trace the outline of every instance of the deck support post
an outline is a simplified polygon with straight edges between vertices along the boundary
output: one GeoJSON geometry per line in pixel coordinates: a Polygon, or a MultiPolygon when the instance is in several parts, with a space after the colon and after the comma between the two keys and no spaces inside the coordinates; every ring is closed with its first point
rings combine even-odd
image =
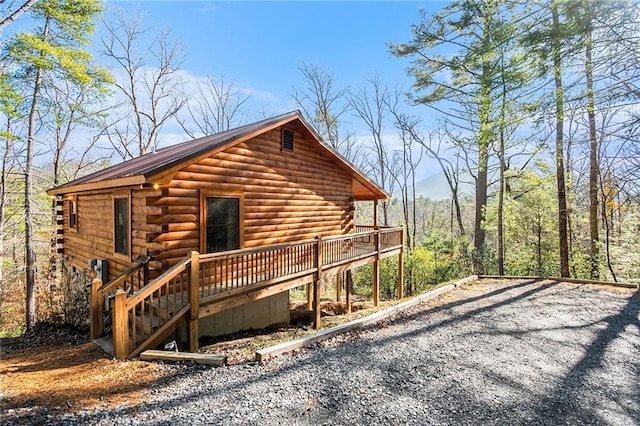
{"type": "Polygon", "coordinates": [[[312,291],[313,293],[313,288],[311,283],[309,283],[305,285],[306,291],[306,299],[307,297],[306,308],[307,310],[311,310],[313,306],[313,296],[312,291]]]}
{"type": "Polygon", "coordinates": [[[340,302],[341,298],[342,282],[342,273],[338,273],[337,275],[336,273],[336,302],[340,302]]]}
{"type": "Polygon", "coordinates": [[[374,200],[373,201],[373,223],[374,229],[376,229],[377,231],[378,225],[378,200],[376,199],[374,200]]]}
{"type": "Polygon", "coordinates": [[[322,248],[322,236],[316,236],[316,244],[317,248],[316,253],[316,261],[317,271],[313,283],[313,328],[316,329],[320,328],[321,322],[320,297],[320,285],[322,278],[323,257],[322,248]]]}
{"type": "Polygon", "coordinates": [[[346,297],[347,313],[351,313],[352,311],[352,301],[353,277],[352,272],[350,269],[346,271],[346,297]]]}
{"type": "Polygon", "coordinates": [[[100,289],[101,289],[103,282],[98,278],[94,278],[91,283],[90,304],[90,335],[91,339],[101,338],[104,332],[103,323],[104,297],[100,289]]]}
{"type": "Polygon", "coordinates": [[[126,359],[129,354],[129,331],[127,301],[127,293],[119,287],[115,294],[112,317],[113,325],[113,346],[115,359],[126,359]]]}
{"type": "Polygon", "coordinates": [[[372,293],[374,306],[378,307],[379,301],[379,291],[380,269],[380,231],[376,229],[376,233],[374,235],[374,243],[376,252],[375,257],[373,264],[373,286],[372,293]]]}
{"type": "Polygon", "coordinates": [[[198,328],[199,308],[199,277],[200,273],[199,262],[199,253],[195,251],[190,252],[191,259],[190,266],[190,270],[188,282],[188,297],[190,305],[189,322],[188,320],[189,328],[188,338],[189,342],[189,352],[197,352],[199,347],[198,338],[199,332],[198,328]]]}
{"type": "Polygon", "coordinates": [[[400,252],[398,256],[398,299],[401,301],[404,295],[403,282],[403,262],[404,240],[404,231],[401,235],[400,244],[401,242],[400,252]]]}

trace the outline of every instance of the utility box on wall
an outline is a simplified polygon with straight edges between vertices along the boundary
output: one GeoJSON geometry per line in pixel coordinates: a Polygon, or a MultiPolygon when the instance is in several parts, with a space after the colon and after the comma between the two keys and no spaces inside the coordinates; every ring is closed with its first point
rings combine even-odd
{"type": "Polygon", "coordinates": [[[104,285],[108,282],[108,261],[105,259],[90,259],[88,263],[89,268],[96,271],[96,277],[100,279],[104,285]]]}

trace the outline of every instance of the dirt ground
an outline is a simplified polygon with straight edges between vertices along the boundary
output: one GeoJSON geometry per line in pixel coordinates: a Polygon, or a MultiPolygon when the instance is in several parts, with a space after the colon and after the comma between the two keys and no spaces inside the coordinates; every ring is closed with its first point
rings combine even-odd
{"type": "MultiPolygon", "coordinates": [[[[71,411],[102,406],[120,406],[123,402],[134,404],[144,399],[144,391],[174,374],[161,363],[134,360],[120,361],[113,359],[88,340],[88,334],[66,329],[42,325],[31,333],[20,337],[0,339],[0,411],[32,407],[48,407],[64,411],[71,411]]],[[[236,364],[253,361],[256,350],[284,341],[291,340],[315,332],[311,327],[311,311],[306,310],[306,302],[292,301],[291,324],[244,332],[218,338],[204,338],[200,340],[201,352],[227,355],[228,364],[236,364]]],[[[325,300],[322,304],[322,315],[323,329],[359,318],[392,305],[398,301],[382,301],[376,309],[370,301],[359,300],[353,302],[353,313],[346,315],[345,304],[325,300]]]]}

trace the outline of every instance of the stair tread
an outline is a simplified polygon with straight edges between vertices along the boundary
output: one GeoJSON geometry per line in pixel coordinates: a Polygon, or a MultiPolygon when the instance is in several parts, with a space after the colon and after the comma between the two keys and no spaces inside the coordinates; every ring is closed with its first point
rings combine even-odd
{"type": "Polygon", "coordinates": [[[110,336],[104,336],[102,337],[93,339],[93,342],[99,347],[106,353],[113,356],[114,353],[113,348],[112,337],[110,336]]]}

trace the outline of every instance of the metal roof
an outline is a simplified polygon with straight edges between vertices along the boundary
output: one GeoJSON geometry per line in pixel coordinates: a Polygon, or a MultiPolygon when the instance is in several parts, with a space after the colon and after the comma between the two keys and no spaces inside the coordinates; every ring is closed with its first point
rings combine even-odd
{"type": "Polygon", "coordinates": [[[359,170],[332,148],[324,143],[316,132],[304,119],[299,111],[294,111],[212,135],[184,142],[157,150],[106,168],[48,190],[48,194],[62,194],[84,190],[93,184],[104,183],[100,188],[105,188],[122,186],[124,181],[128,184],[146,183],[148,178],[159,175],[181,164],[185,164],[196,160],[203,155],[218,148],[224,147],[251,135],[256,135],[298,119],[305,126],[322,147],[334,155],[339,162],[350,170],[358,182],[366,187],[372,192],[373,198],[388,198],[388,194],[369,179],[359,170]]]}

